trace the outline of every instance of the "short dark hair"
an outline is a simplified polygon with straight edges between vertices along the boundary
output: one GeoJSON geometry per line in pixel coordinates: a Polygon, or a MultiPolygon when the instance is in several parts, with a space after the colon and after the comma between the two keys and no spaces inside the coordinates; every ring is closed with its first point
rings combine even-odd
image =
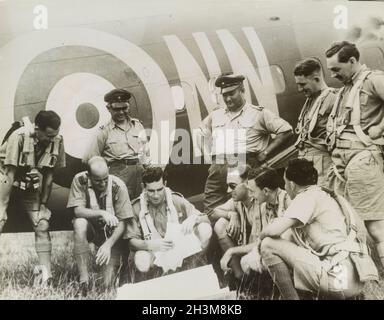
{"type": "Polygon", "coordinates": [[[317,58],[307,58],[296,65],[294,69],[294,76],[303,76],[307,77],[315,72],[317,72],[321,74],[322,70],[322,66],[320,62],[317,58]]]}
{"type": "Polygon", "coordinates": [[[266,168],[266,171],[265,171],[259,175],[254,179],[256,184],[260,189],[267,188],[274,190],[275,190],[280,186],[282,185],[282,178],[278,173],[277,171],[271,168],[266,168]]]}
{"type": "Polygon", "coordinates": [[[61,120],[58,114],[55,112],[51,110],[42,110],[40,111],[39,111],[35,118],[35,125],[41,130],[45,131],[47,127],[49,127],[55,130],[58,130],[61,124],[61,120]]]}
{"type": "Polygon", "coordinates": [[[331,47],[326,51],[326,57],[329,58],[333,56],[337,53],[338,55],[338,62],[342,63],[346,63],[352,57],[354,57],[358,62],[360,57],[360,53],[355,44],[352,43],[347,41],[342,41],[340,42],[336,42],[332,43],[331,47]]]}
{"type": "Polygon", "coordinates": [[[305,159],[294,159],[289,161],[288,166],[285,172],[285,175],[287,179],[295,183],[300,186],[304,186],[313,185],[317,184],[318,176],[318,171],[313,167],[313,162],[305,159]]]}
{"type": "Polygon", "coordinates": [[[157,167],[151,166],[145,169],[142,174],[142,181],[144,185],[148,184],[149,183],[160,181],[160,179],[166,180],[166,176],[162,168],[161,167],[157,167]]]}

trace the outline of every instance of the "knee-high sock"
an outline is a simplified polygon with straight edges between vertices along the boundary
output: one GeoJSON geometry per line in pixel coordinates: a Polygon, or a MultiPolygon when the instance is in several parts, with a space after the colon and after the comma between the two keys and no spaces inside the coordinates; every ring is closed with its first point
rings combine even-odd
{"type": "Polygon", "coordinates": [[[264,256],[263,260],[267,267],[272,279],[278,288],[284,300],[299,300],[299,297],[292,280],[290,272],[286,264],[281,258],[269,252],[268,256],[264,256]]]}
{"type": "Polygon", "coordinates": [[[74,246],[74,254],[80,277],[80,282],[88,282],[89,280],[88,267],[89,261],[90,249],[89,245],[87,241],[78,241],[74,246]]]}
{"type": "Polygon", "coordinates": [[[37,240],[36,238],[35,246],[36,252],[38,256],[39,264],[44,266],[47,270],[49,276],[51,276],[51,256],[52,246],[51,242],[46,240],[42,241],[37,240]]]}
{"type": "MultiPolygon", "coordinates": [[[[243,275],[243,274],[240,262],[240,256],[236,255],[233,255],[231,259],[228,264],[228,265],[232,270],[234,274],[234,275],[237,279],[241,279],[243,275]]],[[[218,241],[223,253],[224,253],[230,248],[234,247],[234,243],[233,242],[229,237],[225,235],[226,236],[218,236],[218,241]]]]}

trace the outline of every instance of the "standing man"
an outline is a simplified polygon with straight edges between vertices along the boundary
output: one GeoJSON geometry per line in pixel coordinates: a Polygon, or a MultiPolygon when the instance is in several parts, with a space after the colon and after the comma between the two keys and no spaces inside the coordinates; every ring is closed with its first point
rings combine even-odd
{"type": "Polygon", "coordinates": [[[86,163],[92,156],[101,156],[105,158],[110,168],[110,173],[120,178],[126,185],[131,199],[135,199],[141,192],[141,177],[143,170],[143,165],[150,164],[149,152],[149,148],[144,128],[140,121],[129,116],[129,101],[131,97],[131,93],[124,89],[114,89],[105,95],[104,99],[107,104],[107,108],[110,113],[112,118],[108,124],[100,127],[95,138],[83,160],[86,163]]]}
{"type": "Polygon", "coordinates": [[[205,197],[204,201],[205,213],[209,216],[214,208],[228,200],[226,181],[227,173],[227,164],[239,160],[244,160],[253,167],[258,166],[266,162],[271,153],[284,143],[292,134],[292,129],[289,123],[274,114],[261,106],[255,106],[245,101],[243,80],[246,79],[241,75],[222,75],[217,78],[215,84],[220,90],[227,108],[220,108],[215,110],[205,118],[200,127],[200,136],[211,141],[211,150],[213,162],[210,167],[205,187],[205,197]],[[277,135],[272,141],[271,137],[272,134],[277,135]]]}
{"type": "Polygon", "coordinates": [[[2,172],[0,190],[0,233],[6,221],[8,204],[21,204],[22,210],[26,211],[32,223],[35,234],[35,246],[39,263],[34,272],[39,274],[40,283],[35,282],[36,285],[46,286],[52,279],[51,266],[51,252],[52,246],[49,231],[49,220],[51,216],[51,212],[47,207],[52,187],[54,169],[65,167],[65,156],[63,139],[59,132],[61,121],[59,116],[53,111],[43,110],[36,115],[34,126],[30,123],[27,117],[23,118],[24,125],[12,133],[2,148],[1,161],[1,168],[2,172]]]}
{"type": "Polygon", "coordinates": [[[84,296],[88,294],[89,280],[88,268],[90,251],[89,242],[93,242],[98,248],[96,255],[96,263],[104,268],[103,272],[105,288],[109,288],[113,283],[115,272],[117,268],[120,264],[121,248],[119,241],[125,230],[126,224],[126,220],[133,217],[131,204],[127,189],[122,180],[112,175],[109,175],[108,167],[104,158],[96,156],[88,160],[87,171],[78,173],[73,179],[69,195],[67,207],[73,209],[74,217],[73,221],[74,233],[74,251],[75,259],[80,275],[80,293],[84,296]]]}
{"type": "Polygon", "coordinates": [[[378,280],[378,272],[368,252],[364,227],[351,206],[344,198],[321,189],[317,184],[317,172],[313,166],[313,163],[304,159],[295,159],[290,161],[284,175],[285,187],[292,201],[282,217],[275,220],[264,228],[260,236],[262,262],[266,267],[284,299],[289,300],[299,299],[296,289],[307,291],[317,294],[324,294],[333,299],[344,299],[354,297],[361,293],[364,281],[378,280]],[[293,242],[282,239],[282,234],[291,229],[294,238],[293,242]]]}
{"type": "Polygon", "coordinates": [[[142,273],[146,273],[152,268],[155,256],[153,252],[162,251],[166,251],[173,248],[173,242],[164,238],[167,230],[167,222],[180,223],[185,233],[194,232],[200,241],[203,249],[207,247],[212,233],[212,229],[209,223],[209,219],[201,213],[180,194],[172,191],[166,187],[166,183],[163,170],[159,167],[150,167],[144,170],[142,181],[143,181],[144,189],[139,198],[133,202],[134,219],[129,220],[124,238],[128,239],[131,250],[135,251],[134,262],[137,269],[142,273]]]}
{"type": "Polygon", "coordinates": [[[383,135],[384,129],[384,72],[371,70],[359,62],[360,54],[355,45],[346,41],[335,43],[326,51],[327,65],[333,77],[341,81],[344,85],[339,91],[327,125],[328,141],[332,150],[333,170],[333,185],[334,191],[345,196],[360,216],[364,220],[369,233],[375,242],[382,266],[384,263],[384,180],[382,147],[384,143],[383,135]]]}
{"type": "Polygon", "coordinates": [[[295,132],[299,135],[295,145],[299,150],[299,158],[304,158],[308,160],[313,161],[319,177],[318,182],[320,186],[328,187],[328,172],[332,164],[332,160],[327,148],[326,139],[326,123],[335,100],[335,90],[328,87],[325,83],[321,64],[316,58],[308,58],[296,65],[294,71],[295,81],[298,87],[298,91],[303,93],[306,97],[306,100],[299,117],[297,126],[295,132]]]}

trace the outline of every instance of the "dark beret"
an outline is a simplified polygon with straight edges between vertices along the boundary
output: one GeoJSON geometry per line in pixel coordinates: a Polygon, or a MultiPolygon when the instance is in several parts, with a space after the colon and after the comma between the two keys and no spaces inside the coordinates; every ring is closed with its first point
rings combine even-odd
{"type": "Polygon", "coordinates": [[[234,75],[230,74],[232,75],[222,75],[217,78],[215,82],[215,86],[221,88],[221,93],[224,93],[232,91],[239,87],[243,82],[245,79],[245,77],[241,75],[234,75]]]}
{"type": "Polygon", "coordinates": [[[123,102],[128,102],[131,97],[131,93],[124,89],[114,89],[104,95],[104,101],[108,103],[123,102]]]}

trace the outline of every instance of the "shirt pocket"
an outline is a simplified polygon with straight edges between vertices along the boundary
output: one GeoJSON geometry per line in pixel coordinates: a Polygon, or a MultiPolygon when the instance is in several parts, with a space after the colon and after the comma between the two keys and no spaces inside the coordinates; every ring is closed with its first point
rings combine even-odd
{"type": "Polygon", "coordinates": [[[111,153],[115,156],[119,156],[125,153],[126,149],[127,149],[126,145],[126,141],[123,141],[115,138],[111,138],[107,140],[106,143],[110,149],[111,153]]]}
{"type": "Polygon", "coordinates": [[[361,90],[360,93],[360,105],[363,106],[367,106],[369,99],[371,95],[370,93],[364,90],[361,90]]]}

